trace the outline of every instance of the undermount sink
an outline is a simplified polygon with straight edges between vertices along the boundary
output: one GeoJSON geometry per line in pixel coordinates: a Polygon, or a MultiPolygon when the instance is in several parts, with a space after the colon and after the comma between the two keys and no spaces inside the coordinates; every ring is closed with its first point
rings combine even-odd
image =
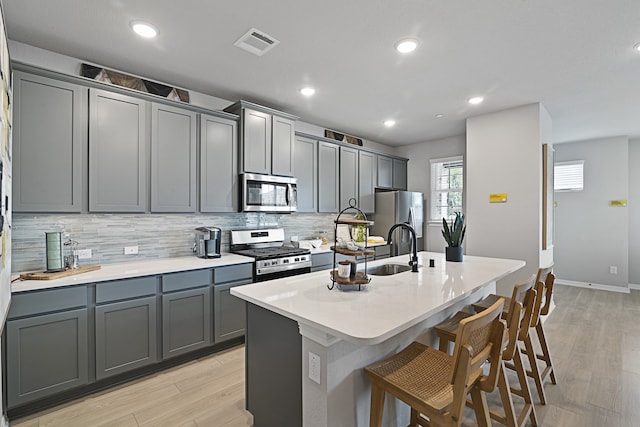
{"type": "Polygon", "coordinates": [[[382,264],[384,265],[375,266],[367,269],[367,274],[371,275],[384,276],[392,275],[403,272],[409,271],[411,270],[411,266],[399,264],[382,264]]]}

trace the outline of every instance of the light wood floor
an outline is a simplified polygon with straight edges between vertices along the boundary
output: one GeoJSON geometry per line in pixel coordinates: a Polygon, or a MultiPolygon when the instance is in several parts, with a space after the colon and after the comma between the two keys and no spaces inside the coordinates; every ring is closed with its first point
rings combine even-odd
{"type": "MultiPolygon", "coordinates": [[[[561,286],[556,286],[555,297],[556,308],[544,324],[556,369],[557,385],[546,384],[548,405],[536,405],[539,425],[547,427],[635,427],[640,425],[640,290],[625,294],[561,286]]],[[[127,427],[148,426],[197,427],[252,426],[251,416],[244,409],[244,348],[240,347],[98,394],[23,419],[12,421],[11,427],[35,427],[50,426],[79,427],[117,426],[127,427]]],[[[473,413],[467,410],[464,426],[470,427],[475,425],[473,413]]],[[[498,402],[498,395],[489,396],[490,403],[498,402]]],[[[534,391],[534,402],[538,398],[534,391]]]]}

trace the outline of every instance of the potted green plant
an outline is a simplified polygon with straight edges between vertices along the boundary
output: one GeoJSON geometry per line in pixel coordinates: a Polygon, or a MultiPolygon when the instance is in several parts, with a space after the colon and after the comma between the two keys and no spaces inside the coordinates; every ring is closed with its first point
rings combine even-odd
{"type": "Polygon", "coordinates": [[[451,225],[448,224],[445,218],[443,218],[443,227],[442,234],[448,246],[445,248],[447,261],[461,262],[463,259],[463,250],[462,243],[465,235],[466,227],[464,221],[464,214],[456,211],[456,217],[451,223],[451,225]]]}

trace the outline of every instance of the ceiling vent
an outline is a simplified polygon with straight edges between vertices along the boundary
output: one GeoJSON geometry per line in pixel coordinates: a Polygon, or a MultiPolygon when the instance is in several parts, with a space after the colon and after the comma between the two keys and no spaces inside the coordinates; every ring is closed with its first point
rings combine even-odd
{"type": "Polygon", "coordinates": [[[271,36],[255,28],[251,28],[250,30],[234,43],[234,45],[240,48],[258,56],[261,56],[274,47],[280,42],[271,36]]]}

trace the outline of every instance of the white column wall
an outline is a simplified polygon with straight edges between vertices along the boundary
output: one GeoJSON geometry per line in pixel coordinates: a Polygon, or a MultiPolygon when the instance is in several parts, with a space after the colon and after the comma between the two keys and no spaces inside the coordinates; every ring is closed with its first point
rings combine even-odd
{"type": "Polygon", "coordinates": [[[514,283],[524,279],[536,272],[542,258],[553,258],[552,252],[542,254],[542,143],[550,142],[551,121],[547,112],[541,104],[531,104],[499,112],[473,117],[467,120],[466,170],[467,220],[466,253],[472,255],[526,260],[526,267],[498,282],[497,290],[499,294],[510,295],[514,283]],[[489,196],[493,193],[507,193],[507,203],[489,203],[489,196]]]}

